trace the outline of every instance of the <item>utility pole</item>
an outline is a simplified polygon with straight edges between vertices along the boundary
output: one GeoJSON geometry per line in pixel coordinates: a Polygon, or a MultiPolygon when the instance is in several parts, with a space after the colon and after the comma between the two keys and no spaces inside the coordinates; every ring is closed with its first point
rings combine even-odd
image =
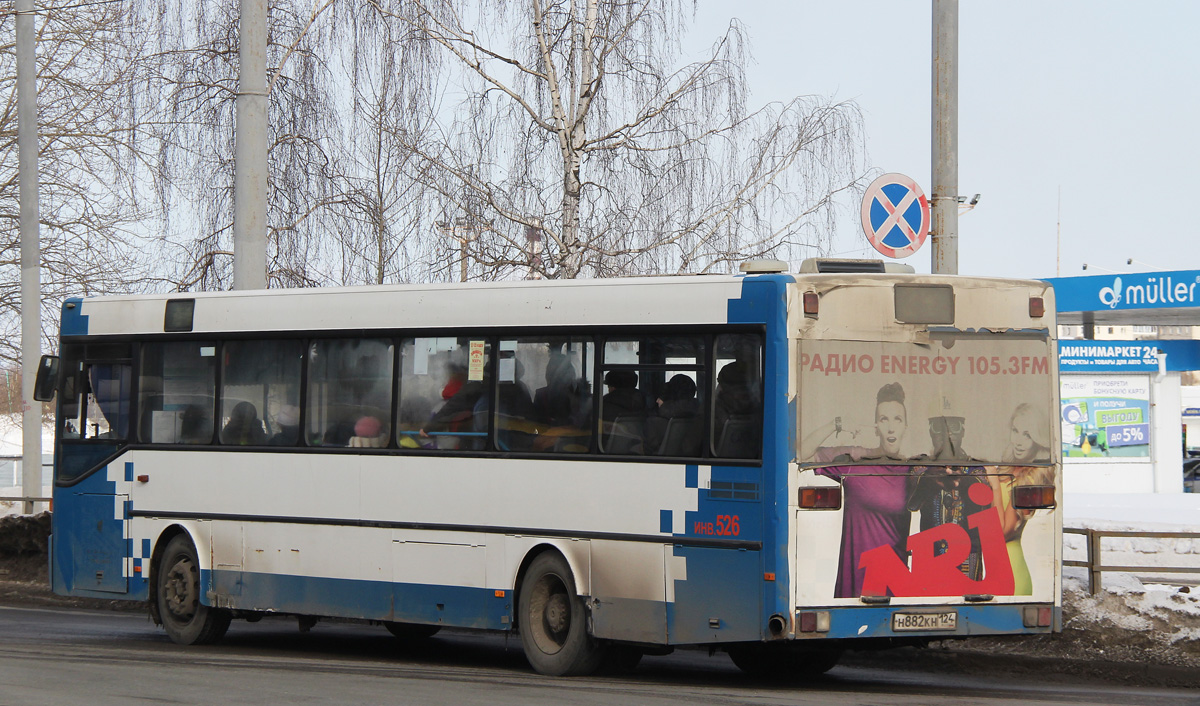
{"type": "Polygon", "coordinates": [[[267,117],[268,103],[265,62],[266,46],[266,0],[240,0],[239,59],[239,80],[236,104],[235,155],[234,238],[234,289],[262,289],[266,287],[266,201],[267,179],[267,117]]]}
{"type": "MultiPolygon", "coordinates": [[[[21,264],[22,396],[23,419],[22,424],[22,494],[26,497],[40,497],[42,493],[41,403],[33,399],[35,380],[40,358],[40,266],[38,176],[38,140],[35,45],[36,38],[34,0],[16,0],[16,59],[17,79],[19,224],[21,264]]],[[[30,515],[34,510],[34,503],[28,500],[23,503],[23,512],[30,515]]]]}
{"type": "Polygon", "coordinates": [[[933,119],[932,146],[932,273],[958,274],[958,8],[958,0],[933,0],[933,47],[932,80],[933,84],[932,115],[933,119]]]}

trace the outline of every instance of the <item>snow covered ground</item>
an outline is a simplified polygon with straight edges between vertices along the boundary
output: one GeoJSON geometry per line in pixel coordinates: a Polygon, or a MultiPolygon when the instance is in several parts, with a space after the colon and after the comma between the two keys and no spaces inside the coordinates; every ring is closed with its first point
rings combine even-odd
{"type": "MultiPolygon", "coordinates": [[[[1068,567],[1064,569],[1063,590],[1068,625],[1087,630],[1115,630],[1150,635],[1155,641],[1171,645],[1186,643],[1195,648],[1200,642],[1200,574],[1103,573],[1103,590],[1094,596],[1088,594],[1088,578],[1085,569],[1068,567]]],[[[1067,494],[1064,499],[1064,526],[1085,529],[1167,532],[1200,532],[1200,494],[1067,494]]],[[[1200,566],[1200,539],[1109,538],[1102,541],[1103,563],[1114,565],[1200,566]]],[[[1086,559],[1083,536],[1065,535],[1063,556],[1068,559],[1086,559]]]]}

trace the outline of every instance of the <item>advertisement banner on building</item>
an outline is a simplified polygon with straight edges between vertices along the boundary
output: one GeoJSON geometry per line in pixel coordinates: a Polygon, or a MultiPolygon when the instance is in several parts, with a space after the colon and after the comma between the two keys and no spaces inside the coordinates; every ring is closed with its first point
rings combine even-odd
{"type": "Polygon", "coordinates": [[[1061,412],[1063,456],[1075,458],[1148,458],[1150,454],[1150,378],[1146,375],[1064,375],[1061,380],[1061,412]]]}

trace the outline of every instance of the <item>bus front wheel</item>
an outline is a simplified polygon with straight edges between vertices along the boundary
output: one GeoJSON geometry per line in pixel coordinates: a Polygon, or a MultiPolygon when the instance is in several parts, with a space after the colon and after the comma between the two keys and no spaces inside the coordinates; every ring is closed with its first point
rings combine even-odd
{"type": "Polygon", "coordinates": [[[594,672],[601,666],[604,656],[603,648],[588,633],[587,609],[583,598],[577,595],[572,573],[565,559],[556,552],[546,552],[536,557],[530,565],[522,582],[518,604],[518,627],[524,651],[532,667],[539,673],[552,676],[584,675],[594,672]]]}
{"type": "Polygon", "coordinates": [[[219,640],[229,628],[231,616],[227,611],[203,605],[200,601],[200,591],[199,568],[194,545],[186,535],[180,534],[171,539],[163,553],[158,567],[156,593],[159,617],[170,639],[177,644],[189,645],[208,644],[219,640]]]}

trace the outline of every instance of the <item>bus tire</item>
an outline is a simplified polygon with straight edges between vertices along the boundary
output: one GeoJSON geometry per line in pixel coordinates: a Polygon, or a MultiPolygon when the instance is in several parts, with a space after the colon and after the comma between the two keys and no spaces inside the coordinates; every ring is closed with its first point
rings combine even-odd
{"type": "Polygon", "coordinates": [[[608,645],[599,671],[604,674],[621,675],[634,671],[641,661],[644,654],[642,650],[633,646],[621,645],[608,645]]]}
{"type": "Polygon", "coordinates": [[[747,674],[755,678],[782,681],[790,681],[821,676],[837,665],[844,650],[838,648],[823,648],[785,644],[752,643],[744,645],[731,646],[728,650],[729,656],[736,666],[747,674]]]}
{"type": "Polygon", "coordinates": [[[404,641],[416,641],[426,639],[431,637],[440,631],[441,626],[437,625],[419,624],[385,621],[383,624],[390,633],[397,638],[404,641]]]}
{"type": "Polygon", "coordinates": [[[193,543],[186,534],[178,534],[169,541],[159,563],[155,590],[159,616],[163,626],[172,641],[182,645],[211,644],[225,635],[231,620],[231,614],[227,611],[203,605],[200,601],[200,585],[198,561],[193,543]]]}
{"type": "Polygon", "coordinates": [[[550,551],[538,555],[530,564],[521,585],[518,606],[518,627],[525,655],[535,671],[548,676],[570,676],[591,674],[601,666],[605,655],[603,648],[588,634],[588,612],[584,599],[577,595],[572,573],[566,560],[556,552],[550,551]]]}

